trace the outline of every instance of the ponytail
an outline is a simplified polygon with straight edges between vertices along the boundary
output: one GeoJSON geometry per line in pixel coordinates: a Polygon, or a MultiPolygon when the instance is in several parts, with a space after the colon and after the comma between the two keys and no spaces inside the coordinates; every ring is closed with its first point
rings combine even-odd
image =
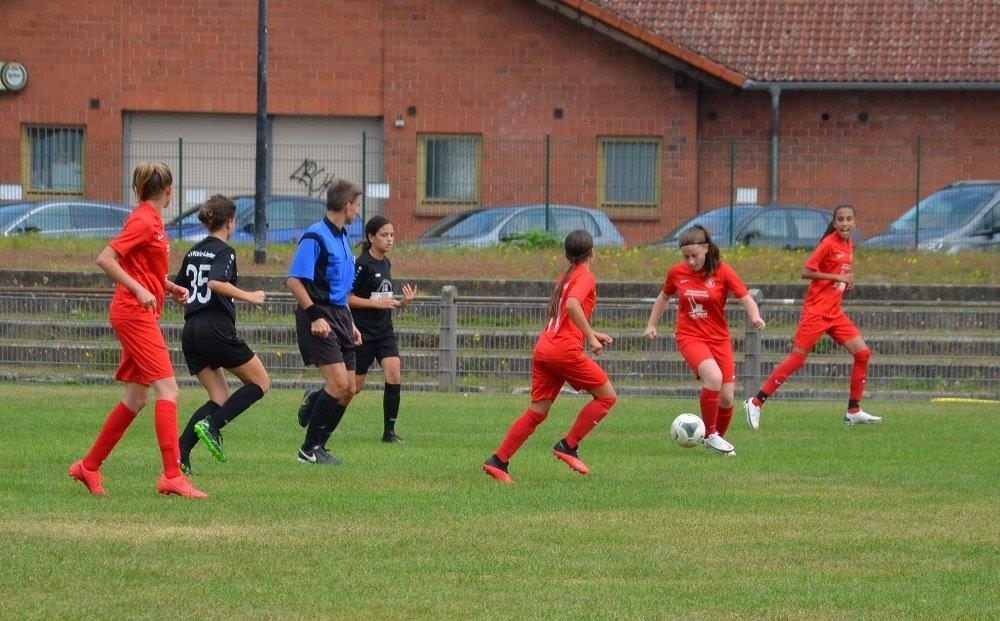
{"type": "Polygon", "coordinates": [[[573,269],[592,255],[593,251],[593,238],[589,232],[582,230],[575,230],[568,234],[564,241],[565,255],[570,264],[559,282],[554,289],[548,305],[548,315],[549,319],[556,318],[559,311],[559,303],[562,291],[573,269]]]}

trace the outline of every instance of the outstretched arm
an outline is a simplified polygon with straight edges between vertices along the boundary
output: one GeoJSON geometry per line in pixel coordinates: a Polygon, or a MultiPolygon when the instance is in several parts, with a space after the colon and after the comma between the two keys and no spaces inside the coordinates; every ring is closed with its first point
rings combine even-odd
{"type": "Polygon", "coordinates": [[[644,335],[647,340],[653,340],[657,335],[657,324],[665,311],[668,304],[668,298],[661,290],[653,304],[644,335]]]}

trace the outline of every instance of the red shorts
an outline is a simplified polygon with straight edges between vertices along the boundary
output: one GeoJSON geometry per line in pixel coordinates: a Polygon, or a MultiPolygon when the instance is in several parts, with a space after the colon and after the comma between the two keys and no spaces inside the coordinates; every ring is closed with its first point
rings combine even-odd
{"type": "Polygon", "coordinates": [[[793,339],[793,344],[808,353],[824,334],[828,334],[837,344],[842,345],[849,340],[862,334],[846,314],[842,313],[832,318],[804,312],[801,317],[793,339]]]}
{"type": "Polygon", "coordinates": [[[710,359],[714,359],[721,370],[723,383],[734,383],[736,375],[735,368],[735,362],[732,348],[732,344],[730,340],[714,343],[692,338],[678,337],[677,342],[680,354],[699,380],[697,368],[703,361],[710,359]]]}
{"type": "Polygon", "coordinates": [[[589,390],[598,388],[609,381],[605,371],[592,359],[588,357],[580,350],[551,353],[535,350],[532,361],[531,401],[536,402],[555,399],[566,382],[576,390],[589,390]]]}
{"type": "Polygon", "coordinates": [[[174,376],[174,371],[169,352],[160,328],[152,313],[146,313],[148,317],[110,317],[110,323],[122,347],[120,362],[115,378],[120,381],[150,386],[154,381],[174,376]]]}

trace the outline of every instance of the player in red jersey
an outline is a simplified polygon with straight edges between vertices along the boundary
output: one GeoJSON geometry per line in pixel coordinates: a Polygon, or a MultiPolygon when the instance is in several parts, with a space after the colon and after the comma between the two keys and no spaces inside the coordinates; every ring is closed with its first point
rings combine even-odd
{"type": "Polygon", "coordinates": [[[843,420],[849,425],[879,423],[882,419],[864,412],[860,405],[863,394],[871,352],[857,327],[844,312],[841,303],[845,292],[853,287],[853,246],[851,234],[856,225],[856,211],[852,205],[840,205],[833,212],[831,222],[816,248],[804,265],[800,276],[810,281],[805,297],[799,323],[793,339],[792,353],[773,370],[756,395],[744,402],[748,425],[753,429],[758,429],[762,407],[765,401],[793,374],[805,364],[807,356],[824,333],[848,350],[854,358],[850,376],[848,404],[843,420]]]}
{"type": "Polygon", "coordinates": [[[177,400],[179,391],[167,346],[158,323],[167,293],[180,304],[186,303],[187,291],[167,278],[169,245],[161,214],[168,206],[172,197],[172,173],[164,163],[154,162],[139,164],[133,174],[133,188],[139,202],[127,219],[120,234],[103,249],[95,263],[117,283],[109,309],[110,323],[123,349],[115,379],[125,382],[125,396],[110,412],[89,452],[69,468],[70,476],[82,482],[93,495],[105,495],[99,468],[147,402],[151,387],[155,393],[154,424],[164,471],[156,486],[158,492],[192,498],[207,498],[206,494],[194,488],[180,470],[177,423],[177,400]]]}
{"type": "Polygon", "coordinates": [[[569,383],[575,390],[587,390],[594,398],[582,408],[567,435],[555,444],[552,454],[577,472],[586,475],[590,470],[579,457],[577,449],[580,442],[614,406],[617,396],[605,372],[595,361],[584,354],[584,343],[596,357],[614,340],[608,335],[594,330],[589,321],[596,304],[596,281],[589,268],[594,258],[593,237],[587,231],[577,230],[566,236],[564,243],[565,255],[570,265],[553,291],[548,308],[549,321],[539,335],[532,358],[531,404],[512,424],[496,452],[484,461],[483,470],[497,481],[511,483],[508,467],[510,458],[546,418],[553,403],[565,383],[569,383]]]}
{"type": "Polygon", "coordinates": [[[678,299],[676,338],[680,353],[702,384],[700,395],[700,411],[706,430],[705,445],[721,454],[735,455],[735,448],[724,438],[732,418],[735,387],[735,364],[730,333],[725,314],[725,306],[731,293],[742,304],[752,325],[759,330],[766,326],[757,306],[744,283],[730,266],[722,261],[720,249],[712,240],[708,230],[697,224],[682,232],[678,240],[684,261],[673,266],[668,272],[662,288],[652,307],[644,335],[647,340],[653,340],[657,335],[656,325],[666,308],[670,297],[676,295],[678,299]]]}

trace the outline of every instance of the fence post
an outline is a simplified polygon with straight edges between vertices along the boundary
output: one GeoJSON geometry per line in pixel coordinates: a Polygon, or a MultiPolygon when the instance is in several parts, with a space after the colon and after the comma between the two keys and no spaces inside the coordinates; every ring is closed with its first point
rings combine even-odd
{"type": "MultiPolygon", "coordinates": [[[[748,387],[744,387],[744,394],[756,394],[764,379],[761,371],[763,362],[762,335],[760,331],[756,330],[751,322],[745,321],[744,354],[745,375],[752,384],[748,387]]],[[[763,295],[760,289],[750,289],[749,293],[760,308],[763,299],[763,295]]]]}
{"type": "Polygon", "coordinates": [[[441,323],[439,337],[439,390],[444,391],[454,391],[457,386],[457,355],[458,341],[457,318],[457,288],[452,285],[447,285],[442,288],[441,295],[441,323]]]}

